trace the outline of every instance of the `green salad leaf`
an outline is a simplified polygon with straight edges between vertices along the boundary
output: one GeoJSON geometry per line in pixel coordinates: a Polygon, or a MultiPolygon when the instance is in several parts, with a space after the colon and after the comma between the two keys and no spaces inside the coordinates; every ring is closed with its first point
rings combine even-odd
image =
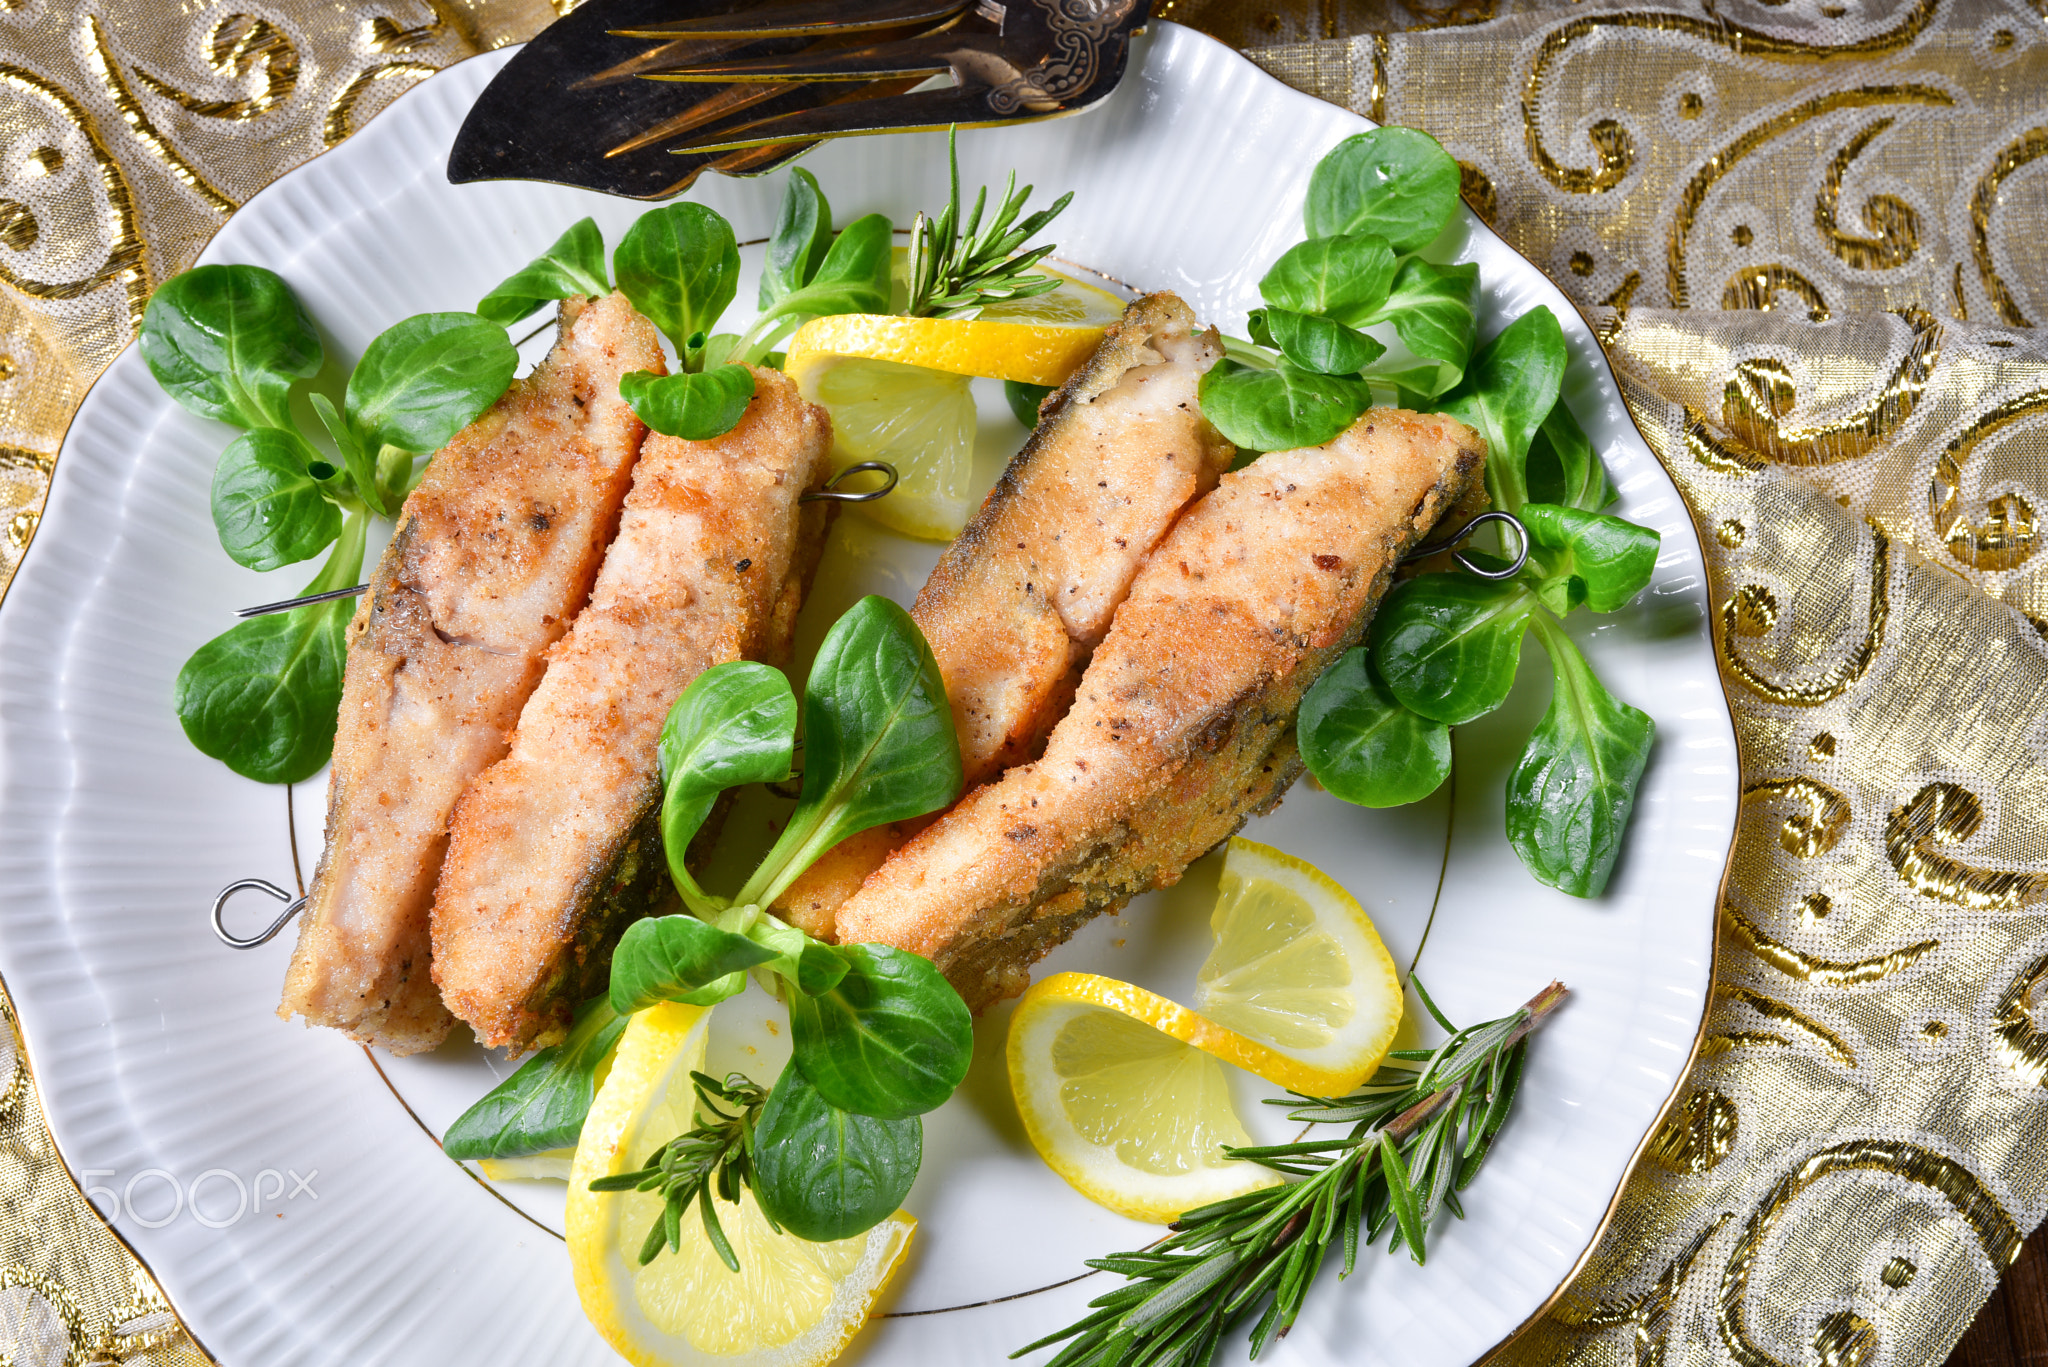
{"type": "Polygon", "coordinates": [[[1547,306],[1538,306],[1514,321],[1482,349],[1458,387],[1443,398],[1438,409],[1469,424],[1487,440],[1489,452],[1486,470],[1487,489],[1495,507],[1514,513],[1527,501],[1526,458],[1531,439],[1557,401],[1568,357],[1560,325],[1547,306]]]}
{"type": "Polygon", "coordinates": [[[305,310],[282,277],[265,268],[246,265],[208,265],[186,271],[161,283],[149,299],[138,335],[138,349],[161,388],[188,411],[247,429],[262,427],[290,429],[289,394],[293,382],[315,377],[325,359],[322,345],[305,310]]]}
{"type": "Polygon", "coordinates": [[[1405,708],[1373,671],[1368,652],[1362,646],[1348,651],[1323,673],[1305,695],[1298,715],[1297,732],[1304,763],[1329,792],[1350,803],[1375,808],[1398,806],[1422,799],[1438,788],[1449,773],[1451,761],[1449,728],[1405,708]]]}
{"type": "Polygon", "coordinates": [[[887,1120],[917,1116],[942,1104],[964,1078],[972,1053],[972,1018],[961,998],[929,959],[879,943],[838,947],[850,970],[832,988],[814,997],[798,995],[789,1000],[794,1062],[828,1102],[842,1109],[887,1120]]]}
{"type": "Polygon", "coordinates": [[[740,264],[736,239],[729,222],[706,205],[677,201],[642,214],[620,241],[612,259],[619,290],[669,339],[679,357],[684,355],[694,334],[709,334],[736,295],[740,264]]]}
{"type": "Polygon", "coordinates": [[[1035,429],[1038,425],[1040,408],[1045,398],[1054,391],[1052,387],[1007,380],[1003,382],[1006,402],[1014,416],[1027,429],[1035,429]]]}
{"type": "MultiPolygon", "coordinates": [[[[201,646],[179,671],[174,688],[174,707],[188,739],[203,753],[227,764],[234,772],[264,783],[293,783],[309,778],[328,762],[336,729],[346,651],[346,627],[356,605],[345,599],[249,619],[201,646]]],[[[304,592],[311,594],[354,584],[360,575],[367,521],[362,512],[348,516],[328,562],[304,592]]]]}
{"type": "Polygon", "coordinates": [[[837,234],[807,281],[785,292],[762,316],[754,331],[770,320],[787,325],[806,317],[852,313],[886,313],[889,307],[893,226],[884,215],[870,214],[856,219],[837,234]]]}
{"type": "Polygon", "coordinates": [[[1203,413],[1225,437],[1242,449],[1257,451],[1285,450],[1319,445],[1340,435],[1371,403],[1370,383],[1356,376],[1321,374],[1284,360],[1272,369],[1255,368],[1225,357],[1203,375],[1198,391],[1203,413]]]}
{"type": "Polygon", "coordinates": [[[1307,231],[1312,239],[1350,234],[1382,236],[1400,253],[1417,251],[1437,237],[1457,208],[1461,176],[1456,162],[1426,133],[1389,125],[1348,138],[1323,157],[1312,173],[1304,210],[1307,231]]]}
{"type": "Polygon", "coordinates": [[[1404,378],[1403,387],[1418,390],[1425,399],[1433,399],[1456,386],[1462,380],[1476,341],[1475,301],[1478,285],[1478,267],[1475,263],[1441,266],[1414,257],[1404,260],[1380,316],[1390,320],[1404,345],[1427,365],[1416,367],[1412,383],[1404,378]]]}
{"type": "Polygon", "coordinates": [[[1562,398],[1555,403],[1531,442],[1527,463],[1527,488],[1529,500],[1598,513],[1620,498],[1592,444],[1562,398]]]}
{"type": "Polygon", "coordinates": [[[861,830],[938,811],[958,795],[962,782],[961,760],[944,684],[929,646],[907,612],[887,599],[871,595],[858,601],[829,630],[814,662],[804,702],[805,761],[799,802],[781,836],[736,899],[741,904],[768,905],[823,852],[861,830]]]}
{"type": "Polygon", "coordinates": [[[1340,323],[1359,325],[1374,320],[1387,302],[1397,272],[1396,252],[1383,236],[1348,234],[1307,239],[1286,251],[1260,281],[1260,293],[1268,305],[1301,313],[1325,315],[1340,323]]]}
{"type": "Polygon", "coordinates": [[[343,519],[340,509],[324,495],[324,482],[336,472],[295,431],[258,427],[242,434],[224,450],[215,467],[211,496],[212,516],[224,550],[240,565],[264,572],[311,558],[332,543],[340,533],[343,519]]]}
{"type": "Polygon", "coordinates": [[[753,1157],[753,1186],[764,1213],[790,1233],[816,1243],[851,1238],[888,1218],[902,1203],[917,1175],[922,1158],[922,1123],[916,1115],[891,1120],[845,1111],[831,1104],[798,1067],[784,1069],[756,1123],[753,1157]]]}
{"type": "Polygon", "coordinates": [[[734,994],[744,986],[737,976],[777,957],[776,951],[741,935],[730,933],[687,913],[641,920],[628,927],[614,952],[609,987],[611,1007],[624,1017],[664,1000],[707,1006],[734,994]]]}
{"type": "Polygon", "coordinates": [[[1606,514],[1555,505],[1530,502],[1524,505],[1519,516],[1535,544],[1557,554],[1544,556],[1544,565],[1551,577],[1567,577],[1577,583],[1576,596],[1595,612],[1613,612],[1633,600],[1648,584],[1656,564],[1661,537],[1653,530],[1606,514]]]}
{"type": "Polygon", "coordinates": [[[564,1042],[538,1051],[502,1083],[465,1111],[442,1136],[442,1149],[449,1157],[461,1160],[514,1157],[574,1146],[595,1095],[597,1068],[624,1031],[628,1017],[616,1012],[602,995],[585,1002],[578,1008],[564,1042]]]}
{"type": "Polygon", "coordinates": [[[373,451],[388,445],[410,453],[430,453],[441,448],[504,393],[517,369],[518,357],[502,327],[471,313],[442,313],[411,316],[373,339],[351,374],[346,391],[346,413],[350,428],[373,451]]]}
{"type": "Polygon", "coordinates": [[[834,239],[830,204],[813,174],[800,167],[792,170],[768,246],[758,296],[758,308],[765,312],[815,277],[834,239]]]}
{"type": "Polygon", "coordinates": [[[1372,664],[1396,700],[1421,716],[1453,726],[1496,710],[1513,685],[1523,634],[1539,603],[1527,588],[1516,582],[1493,582],[1459,573],[1424,574],[1398,586],[1385,600],[1373,624],[1372,664]]]}
{"type": "Polygon", "coordinates": [[[1553,672],[1553,698],[1507,782],[1507,829],[1509,841],[1526,866],[1541,881],[1578,897],[1594,897],[1603,892],[1613,870],[1654,739],[1655,723],[1647,714],[1610,696],[1576,646],[1552,618],[1539,613],[1534,628],[1549,655],[1553,672]]]}
{"type": "Polygon", "coordinates": [[[630,372],[622,377],[619,392],[640,419],[653,431],[687,440],[707,441],[731,431],[743,418],[756,390],[755,375],[744,365],[729,362],[701,372],[658,376],[646,371],[630,372]]]}
{"type": "Polygon", "coordinates": [[[712,667],[691,683],[669,709],[659,741],[658,752],[664,796],[660,822],[672,878],[692,910],[704,914],[713,908],[685,864],[685,854],[722,791],[750,783],[780,782],[790,776],[798,709],[788,680],[779,670],[756,662],[738,661],[712,667]]]}
{"type": "Polygon", "coordinates": [[[477,315],[505,327],[519,322],[550,302],[578,296],[602,297],[612,290],[606,270],[604,239],[593,218],[586,217],[570,227],[547,250],[491,290],[476,304],[477,315]]]}
{"type": "Polygon", "coordinates": [[[1316,314],[1298,313],[1275,306],[1259,310],[1254,322],[1255,337],[1262,332],[1273,340],[1285,359],[1299,369],[1327,376],[1353,376],[1383,354],[1387,348],[1380,341],[1332,318],[1316,314]]]}

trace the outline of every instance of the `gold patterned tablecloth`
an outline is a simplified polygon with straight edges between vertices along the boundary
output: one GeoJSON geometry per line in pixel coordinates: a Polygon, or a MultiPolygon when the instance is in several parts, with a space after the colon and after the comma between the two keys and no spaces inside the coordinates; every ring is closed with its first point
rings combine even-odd
{"type": "MultiPolygon", "coordinates": [[[[2048,10],[1994,0],[1441,0],[1159,0],[1154,11],[1236,43],[1283,80],[1362,113],[1432,131],[1462,161],[1471,205],[1587,308],[1639,425],[1682,489],[1707,545],[1714,635],[1742,743],[1744,806],[1721,929],[1719,978],[1703,1052],[1580,1276],[1504,1355],[1505,1361],[1910,1367],[1941,1361],[2048,1205],[2048,571],[2036,522],[2048,490],[2048,223],[2048,10]]],[[[151,283],[184,267],[239,201],[348,133],[420,77],[460,57],[525,37],[557,11],[547,0],[0,1],[0,584],[28,546],[65,424],[90,381],[126,342],[151,283]]],[[[203,1362],[141,1270],[95,1220],[53,1154],[17,1040],[0,1123],[0,1348],[15,1362],[203,1362]]]]}

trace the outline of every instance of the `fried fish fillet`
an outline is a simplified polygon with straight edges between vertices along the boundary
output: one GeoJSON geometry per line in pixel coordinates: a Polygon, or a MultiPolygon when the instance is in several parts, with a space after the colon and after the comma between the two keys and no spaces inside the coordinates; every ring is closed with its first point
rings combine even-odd
{"type": "MultiPolygon", "coordinates": [[[[1184,302],[1167,292],[1133,301],[1087,363],[1044,404],[1038,427],[933,572],[911,608],[944,677],[961,748],[966,791],[1037,754],[1072,699],[1076,682],[1144,562],[1188,505],[1212,489],[1236,452],[1202,416],[1196,399],[1200,379],[1223,354],[1214,332],[1202,330],[1184,302]]],[[[830,938],[836,909],[922,823],[903,823],[854,836],[826,854],[778,900],[777,911],[815,936],[830,938]]]]}
{"type": "Polygon", "coordinates": [[[886,942],[933,958],[976,1011],[1026,986],[1028,966],[1090,919],[1142,892],[1176,882],[1189,863],[1280,797],[1299,770],[1291,729],[1300,698],[1322,669],[1358,640],[1401,555],[1464,495],[1483,463],[1483,440],[1453,419],[1376,408],[1325,447],[1270,454],[1230,475],[1181,519],[1138,577],[1041,757],[971,794],[890,858],[838,912],[842,940],[886,942]]]}
{"type": "Polygon", "coordinates": [[[755,370],[756,394],[740,423],[724,437],[693,443],[652,433],[646,440],[619,528],[586,607],[557,647],[522,713],[508,754],[473,782],[457,806],[433,910],[433,974],[448,1005],[486,1045],[522,1048],[560,1034],[577,1002],[600,988],[618,932],[645,910],[667,877],[659,834],[658,737],[671,704],[704,669],[738,659],[786,661],[798,608],[823,540],[830,503],[799,504],[826,475],[830,419],[777,370],[755,370]]]}
{"type": "Polygon", "coordinates": [[[542,674],[543,656],[585,601],[614,527],[645,429],[618,395],[619,378],[629,370],[665,368],[655,328],[616,295],[562,304],[558,340],[547,358],[435,457],[411,496],[353,620],[330,788],[326,849],[316,874],[279,1010],[404,1055],[437,1046],[452,1023],[429,974],[429,915],[451,810],[468,781],[503,754],[522,705],[542,674]]]}

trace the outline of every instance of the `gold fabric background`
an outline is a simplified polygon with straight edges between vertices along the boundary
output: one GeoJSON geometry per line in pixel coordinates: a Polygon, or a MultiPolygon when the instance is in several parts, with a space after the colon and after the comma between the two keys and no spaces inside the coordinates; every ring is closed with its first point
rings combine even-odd
{"type": "MultiPolygon", "coordinates": [[[[1582,0],[1159,0],[1155,12],[1237,43],[1283,80],[1376,118],[1429,129],[1462,160],[1471,204],[1588,309],[1637,421],[1679,484],[1707,545],[1714,631],[1743,752],[1744,811],[1722,922],[1718,985],[1700,1057],[1582,1273],[1503,1361],[1909,1367],[1941,1361],[2048,1204],[2048,590],[2036,514],[2048,502],[2048,247],[2048,10],[1992,0],[1684,0],[1667,8],[1582,0]]],[[[464,55],[524,37],[555,13],[548,0],[0,1],[0,583],[28,544],[65,424],[90,381],[125,342],[150,283],[183,267],[239,201],[349,132],[420,76],[464,55]]],[[[50,1149],[17,1041],[0,1113],[0,1344],[16,1361],[202,1361],[145,1274],[96,1223],[50,1149]]]]}

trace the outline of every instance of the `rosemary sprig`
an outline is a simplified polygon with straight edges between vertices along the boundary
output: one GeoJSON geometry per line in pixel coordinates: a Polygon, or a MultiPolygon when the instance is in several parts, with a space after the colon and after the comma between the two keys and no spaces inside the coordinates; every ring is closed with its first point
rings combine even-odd
{"type": "Polygon", "coordinates": [[[681,1217],[693,1200],[699,1205],[703,1228],[713,1248],[732,1273],[740,1267],[713,1206],[713,1193],[726,1202],[738,1202],[741,1187],[751,1182],[752,1131],[770,1092],[736,1071],[722,1082],[694,1070],[690,1075],[697,1095],[696,1125],[651,1153],[641,1170],[598,1178],[589,1183],[591,1191],[657,1190],[666,1202],[637,1255],[640,1265],[649,1264],[664,1246],[681,1251],[681,1217]]]}
{"type": "Polygon", "coordinates": [[[1017,190],[1015,171],[1010,174],[997,212],[982,226],[989,189],[981,188],[963,226],[955,129],[949,132],[950,201],[935,221],[920,210],[912,224],[909,254],[907,316],[944,318],[966,315],[993,301],[1025,299],[1056,290],[1059,280],[1031,270],[1055,248],[1049,244],[1018,253],[1018,248],[1049,224],[1072,200],[1072,192],[1062,195],[1051,207],[1018,219],[1033,186],[1017,190]]]}
{"type": "Polygon", "coordinates": [[[1417,982],[1418,996],[1451,1037],[1432,1051],[1398,1051],[1392,1056],[1420,1067],[1385,1066],[1351,1097],[1277,1100],[1296,1121],[1351,1125],[1348,1137],[1225,1150],[1301,1180],[1263,1189],[1184,1213],[1165,1238],[1148,1248],[1089,1261],[1089,1266],[1125,1276],[1126,1284],[1090,1302],[1092,1315],[1011,1355],[1071,1340],[1047,1367],[1206,1367],[1226,1334],[1264,1305],[1250,1338],[1252,1357],[1293,1326],[1331,1242],[1342,1238],[1344,1278],[1354,1270],[1359,1250],[1390,1228],[1389,1253],[1405,1248],[1422,1264],[1428,1225],[1441,1208],[1463,1218],[1456,1194],[1471,1183],[1507,1117],[1521,1075],[1526,1036],[1562,1002],[1567,989],[1555,982],[1508,1016],[1463,1030],[1451,1026],[1417,982]]]}

